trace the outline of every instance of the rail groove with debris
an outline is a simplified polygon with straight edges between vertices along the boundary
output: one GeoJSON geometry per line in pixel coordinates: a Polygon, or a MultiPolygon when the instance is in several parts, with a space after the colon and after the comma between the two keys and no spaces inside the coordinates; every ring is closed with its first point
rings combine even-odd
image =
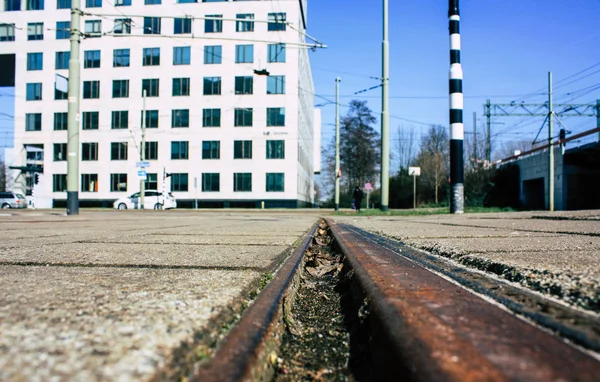
{"type": "Polygon", "coordinates": [[[320,223],[295,251],[231,332],[212,358],[194,377],[194,381],[256,381],[335,380],[494,381],[517,380],[539,381],[554,380],[594,380],[600,373],[600,361],[594,355],[576,348],[564,340],[525,321],[503,307],[465,288],[449,278],[429,269],[347,226],[327,220],[320,223]]]}

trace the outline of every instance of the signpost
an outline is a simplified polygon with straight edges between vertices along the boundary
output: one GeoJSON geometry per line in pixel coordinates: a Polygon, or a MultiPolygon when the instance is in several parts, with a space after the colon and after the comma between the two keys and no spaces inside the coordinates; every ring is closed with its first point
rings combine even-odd
{"type": "Polygon", "coordinates": [[[369,197],[370,193],[372,190],[372,186],[370,182],[368,182],[364,184],[364,190],[366,191],[367,195],[367,201],[366,206],[368,210],[369,207],[369,197]]]}
{"type": "Polygon", "coordinates": [[[416,209],[416,177],[421,175],[421,171],[420,167],[409,167],[408,171],[410,176],[413,176],[413,209],[416,209]]]}

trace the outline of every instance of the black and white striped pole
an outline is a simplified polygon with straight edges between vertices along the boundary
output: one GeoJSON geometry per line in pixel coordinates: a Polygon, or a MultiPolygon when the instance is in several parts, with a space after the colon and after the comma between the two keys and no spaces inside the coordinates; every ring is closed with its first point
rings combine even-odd
{"type": "Polygon", "coordinates": [[[450,115],[450,166],[451,196],[450,213],[464,213],[464,188],[463,183],[464,175],[463,152],[464,129],[463,122],[463,96],[462,89],[463,73],[460,61],[460,47],[461,49],[459,27],[460,17],[458,0],[449,0],[449,10],[450,54],[449,91],[450,115]]]}

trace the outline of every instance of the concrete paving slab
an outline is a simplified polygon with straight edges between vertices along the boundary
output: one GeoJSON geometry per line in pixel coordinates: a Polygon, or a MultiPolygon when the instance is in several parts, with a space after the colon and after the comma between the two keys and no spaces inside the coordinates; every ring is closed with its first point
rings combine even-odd
{"type": "Polygon", "coordinates": [[[595,219],[596,213],[583,214],[573,213],[576,218],[570,219],[568,211],[557,214],[542,214],[543,219],[536,218],[533,212],[520,213],[488,214],[440,215],[412,217],[364,216],[335,216],[334,220],[347,223],[377,234],[400,240],[411,246],[448,258],[465,266],[489,272],[540,292],[548,294],[572,304],[600,313],[600,222],[595,219]]]}
{"type": "Polygon", "coordinates": [[[3,266],[0,270],[0,335],[0,380],[9,381],[56,380],[83,381],[116,380],[145,380],[165,363],[172,349],[178,347],[182,341],[190,341],[195,331],[205,325],[212,316],[231,301],[247,285],[260,274],[247,270],[238,271],[194,270],[39,267],[3,266]]]}
{"type": "Polygon", "coordinates": [[[168,244],[223,245],[260,246],[288,246],[294,244],[298,239],[299,234],[293,235],[284,235],[277,237],[270,235],[261,236],[244,234],[245,235],[236,235],[210,234],[206,233],[200,234],[175,234],[155,233],[133,237],[118,237],[113,239],[109,238],[102,239],[82,240],[89,243],[127,243],[150,244],[168,244]]]}
{"type": "Polygon", "coordinates": [[[452,249],[457,248],[467,253],[511,252],[543,252],[552,251],[556,252],[565,251],[574,251],[587,252],[591,255],[600,250],[600,237],[562,236],[544,237],[505,237],[499,238],[495,237],[481,238],[471,238],[449,239],[444,238],[428,239],[409,239],[409,243],[425,247],[436,245],[442,248],[452,249]]]}
{"type": "Polygon", "coordinates": [[[280,254],[286,250],[287,246],[236,246],[216,245],[148,244],[86,244],[77,243],[69,244],[46,245],[38,248],[6,249],[0,253],[0,262],[11,263],[70,264],[89,264],[155,266],[230,267],[254,267],[265,268],[280,254]]]}

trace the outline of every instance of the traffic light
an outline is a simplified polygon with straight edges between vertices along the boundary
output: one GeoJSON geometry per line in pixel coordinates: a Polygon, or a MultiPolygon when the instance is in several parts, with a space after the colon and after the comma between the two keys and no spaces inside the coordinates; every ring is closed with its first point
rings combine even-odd
{"type": "Polygon", "coordinates": [[[566,138],[566,131],[563,127],[563,129],[560,129],[559,134],[559,139],[560,141],[564,141],[566,138]]]}
{"type": "Polygon", "coordinates": [[[34,180],[34,184],[36,184],[36,186],[39,182],[39,176],[41,176],[37,173],[35,173],[33,174],[34,180]]]}

